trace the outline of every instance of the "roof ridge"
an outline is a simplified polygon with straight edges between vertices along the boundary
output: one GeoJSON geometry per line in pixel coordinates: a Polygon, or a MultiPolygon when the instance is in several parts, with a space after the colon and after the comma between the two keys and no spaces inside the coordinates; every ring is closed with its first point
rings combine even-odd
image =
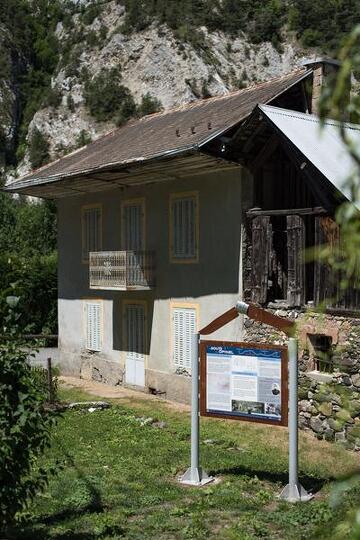
{"type": "Polygon", "coordinates": [[[200,106],[204,103],[210,103],[245,93],[255,88],[259,88],[287,78],[293,77],[297,73],[303,72],[305,74],[310,69],[303,67],[296,68],[297,69],[261,82],[255,82],[247,87],[231,91],[220,95],[212,96],[208,98],[201,98],[172,107],[168,109],[143,116],[137,121],[142,121],[159,116],[164,116],[171,113],[184,110],[190,108],[200,106]]]}

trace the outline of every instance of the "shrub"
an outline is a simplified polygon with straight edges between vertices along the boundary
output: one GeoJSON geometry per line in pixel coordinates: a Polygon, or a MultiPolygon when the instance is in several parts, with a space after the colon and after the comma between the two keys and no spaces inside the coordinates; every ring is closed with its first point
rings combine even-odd
{"type": "Polygon", "coordinates": [[[90,81],[85,81],[85,102],[91,115],[95,117],[97,121],[106,121],[115,119],[117,124],[120,125],[136,113],[136,106],[133,98],[128,88],[120,84],[120,76],[118,70],[114,68],[108,70],[103,70],[95,77],[90,81]]]}
{"type": "Polygon", "coordinates": [[[90,134],[85,130],[81,130],[80,134],[77,136],[76,141],[76,147],[79,148],[80,148],[88,144],[92,141],[92,138],[90,134]]]}
{"type": "Polygon", "coordinates": [[[55,422],[55,415],[44,410],[46,395],[36,379],[32,374],[30,367],[27,363],[28,352],[17,336],[16,329],[17,316],[13,309],[8,309],[8,314],[3,332],[12,336],[0,345],[0,435],[1,439],[0,454],[0,529],[3,530],[15,520],[17,513],[25,509],[38,493],[46,487],[51,470],[46,470],[38,466],[37,459],[50,444],[51,428],[55,422]]]}
{"type": "Polygon", "coordinates": [[[161,110],[162,110],[162,104],[160,100],[150,95],[150,93],[146,93],[146,94],[142,96],[142,99],[140,104],[138,107],[138,112],[139,116],[143,116],[157,112],[161,110]]]}
{"type": "Polygon", "coordinates": [[[49,158],[49,144],[46,138],[37,128],[33,129],[30,139],[29,148],[29,156],[31,165],[33,169],[37,168],[48,162],[49,158]]]}
{"type": "Polygon", "coordinates": [[[71,94],[67,96],[67,106],[70,111],[73,112],[75,111],[75,104],[72,96],[71,94]]]}
{"type": "Polygon", "coordinates": [[[52,107],[56,108],[60,105],[62,100],[62,96],[61,92],[58,88],[54,87],[54,88],[50,87],[47,92],[43,101],[43,106],[46,107],[52,107]]]}

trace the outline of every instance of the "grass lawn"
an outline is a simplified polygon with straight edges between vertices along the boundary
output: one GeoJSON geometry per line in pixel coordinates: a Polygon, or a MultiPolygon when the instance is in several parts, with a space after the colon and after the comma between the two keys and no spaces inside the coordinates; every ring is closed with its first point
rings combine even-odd
{"type": "MultiPolygon", "coordinates": [[[[13,532],[8,538],[39,540],[50,539],[164,539],[311,539],[320,533],[320,538],[342,539],[351,537],[345,526],[338,524],[338,518],[360,503],[360,488],[353,488],[352,492],[344,497],[342,506],[335,510],[328,504],[332,481],[354,470],[359,465],[359,457],[337,445],[326,443],[302,433],[300,439],[300,457],[301,481],[306,488],[316,490],[315,499],[307,503],[289,504],[275,498],[287,482],[287,429],[240,422],[209,419],[201,419],[201,461],[207,470],[220,479],[219,483],[201,488],[192,488],[179,485],[174,479],[189,465],[190,435],[190,413],[176,410],[163,402],[140,399],[114,400],[112,409],[93,412],[70,411],[65,413],[54,432],[52,447],[44,460],[51,465],[58,459],[62,465],[57,476],[52,478],[48,489],[30,509],[26,526],[13,532]],[[150,417],[167,422],[165,428],[141,425],[138,417],[150,417]]],[[[91,400],[95,398],[75,390],[61,390],[62,398],[68,400],[91,400]]]]}

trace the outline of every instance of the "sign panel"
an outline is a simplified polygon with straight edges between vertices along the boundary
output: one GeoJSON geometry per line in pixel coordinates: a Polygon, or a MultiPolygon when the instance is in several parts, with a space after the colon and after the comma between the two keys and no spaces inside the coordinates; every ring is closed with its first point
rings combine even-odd
{"type": "Polygon", "coordinates": [[[200,346],[200,413],[204,416],[213,416],[281,425],[287,425],[288,410],[287,357],[287,348],[278,346],[247,343],[236,343],[212,341],[201,341],[200,346]]]}

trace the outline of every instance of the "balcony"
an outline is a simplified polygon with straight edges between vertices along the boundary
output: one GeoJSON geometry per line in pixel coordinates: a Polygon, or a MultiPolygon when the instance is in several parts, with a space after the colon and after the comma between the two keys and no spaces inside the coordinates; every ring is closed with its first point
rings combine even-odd
{"type": "Polygon", "coordinates": [[[155,283],[154,278],[154,264],[155,260],[154,253],[149,251],[109,251],[107,252],[91,252],[89,255],[89,267],[90,289],[127,291],[134,290],[147,290],[153,288],[155,283]]]}

